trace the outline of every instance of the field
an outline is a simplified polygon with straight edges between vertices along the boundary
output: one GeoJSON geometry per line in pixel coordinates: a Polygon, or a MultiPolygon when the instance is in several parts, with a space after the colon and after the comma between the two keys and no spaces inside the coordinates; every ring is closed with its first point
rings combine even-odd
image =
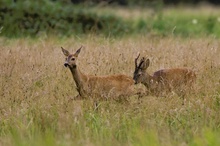
{"type": "Polygon", "coordinates": [[[0,145],[114,145],[208,145],[219,145],[220,141],[220,132],[219,128],[220,124],[220,77],[219,40],[211,38],[196,38],[188,39],[169,37],[164,38],[143,36],[128,38],[114,39],[110,39],[93,36],[87,36],[83,38],[65,38],[61,39],[49,37],[34,39],[20,39],[10,40],[3,38],[0,39],[1,46],[0,63],[1,72],[0,85],[1,100],[0,105],[1,117],[0,126],[0,145]],[[129,103],[122,103],[114,101],[100,101],[97,109],[94,108],[94,102],[89,100],[77,101],[71,100],[77,93],[72,76],[69,70],[63,66],[65,58],[60,48],[62,46],[72,51],[74,51],[82,45],[85,46],[79,56],[79,66],[82,71],[88,74],[104,75],[121,73],[132,76],[134,69],[134,59],[139,51],[142,56],[147,56],[151,59],[151,64],[149,68],[149,74],[161,68],[180,67],[189,67],[195,70],[197,74],[197,80],[194,93],[189,95],[185,105],[181,104],[181,99],[175,94],[167,98],[150,96],[144,97],[138,100],[137,97],[129,97],[129,103]]]}
{"type": "MultiPolygon", "coordinates": [[[[76,36],[64,37],[49,35],[41,32],[38,36],[33,38],[29,37],[13,38],[0,37],[0,141],[0,145],[15,146],[58,146],[83,145],[89,146],[116,145],[171,146],[220,146],[220,64],[219,13],[219,9],[207,8],[198,8],[199,12],[190,8],[185,11],[173,8],[165,10],[161,20],[155,22],[155,29],[149,33],[122,35],[115,37],[103,35],[87,34],[76,36]],[[135,65],[134,60],[139,53],[149,58],[151,62],[148,72],[151,74],[159,69],[177,67],[190,67],[197,73],[197,78],[193,92],[187,95],[185,102],[182,106],[182,99],[174,93],[166,97],[145,96],[139,99],[135,96],[128,97],[129,102],[120,102],[112,100],[106,101],[98,101],[98,109],[94,105],[94,100],[72,100],[78,93],[73,79],[69,69],[64,67],[65,57],[61,50],[61,46],[67,49],[71,52],[75,52],[82,44],[83,48],[78,58],[78,66],[85,74],[100,75],[125,74],[132,77],[135,65]],[[172,19],[177,26],[170,26],[172,19]],[[211,17],[213,21],[206,21],[211,17]]],[[[114,13],[128,20],[133,19],[141,29],[141,18],[157,18],[149,12],[144,13],[135,9],[129,13],[126,9],[118,9],[114,10],[103,7],[102,13],[114,13]]]]}

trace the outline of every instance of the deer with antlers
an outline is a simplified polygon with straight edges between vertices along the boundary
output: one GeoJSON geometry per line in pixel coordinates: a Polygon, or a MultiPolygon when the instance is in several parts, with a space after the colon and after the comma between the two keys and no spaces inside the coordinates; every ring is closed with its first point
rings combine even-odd
{"type": "Polygon", "coordinates": [[[72,75],[77,87],[77,92],[78,90],[79,95],[76,97],[81,99],[92,98],[98,98],[107,99],[112,98],[110,99],[115,99],[128,96],[135,94],[135,92],[132,86],[134,86],[134,80],[130,77],[122,74],[105,76],[101,76],[87,75],[81,72],[77,64],[77,59],[82,47],[81,47],[73,54],[69,53],[69,51],[68,51],[62,47],[61,46],[63,54],[66,56],[66,62],[65,60],[64,66],[69,68],[72,74],[72,75]]]}
{"type": "Polygon", "coordinates": [[[196,75],[194,71],[190,69],[184,68],[180,68],[162,69],[155,72],[151,75],[147,73],[147,68],[149,67],[150,61],[150,60],[145,57],[142,58],[138,65],[138,61],[140,54],[135,59],[135,70],[133,76],[134,81],[135,79],[135,84],[141,83],[145,85],[147,88],[149,93],[158,96],[162,96],[164,92],[165,94],[169,93],[174,92],[181,96],[183,99],[188,89],[192,87],[192,83],[196,80],[196,75]]]}

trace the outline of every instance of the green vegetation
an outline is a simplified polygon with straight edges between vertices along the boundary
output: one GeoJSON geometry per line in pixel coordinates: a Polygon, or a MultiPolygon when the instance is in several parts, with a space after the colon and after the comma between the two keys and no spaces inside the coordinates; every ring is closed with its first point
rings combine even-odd
{"type": "MultiPolygon", "coordinates": [[[[89,7],[85,5],[77,5],[55,2],[46,0],[36,1],[27,1],[29,0],[14,2],[7,0],[2,0],[0,3],[0,17],[1,35],[4,36],[11,37],[30,36],[35,37],[45,33],[49,35],[70,36],[85,34],[100,34],[106,36],[117,36],[137,34],[151,34],[163,36],[168,36],[172,35],[188,37],[189,36],[211,36],[220,37],[220,17],[217,13],[211,14],[200,15],[200,13],[193,15],[190,13],[185,13],[184,10],[174,11],[170,14],[167,14],[165,9],[161,6],[154,5],[153,9],[148,8],[145,9],[141,8],[143,13],[150,13],[147,17],[140,15],[138,19],[124,17],[117,14],[117,10],[124,9],[124,8],[113,8],[113,10],[103,12],[96,9],[106,9],[98,6],[89,7]]],[[[131,12],[130,8],[126,9],[125,13],[131,12]]]]}
{"type": "Polygon", "coordinates": [[[218,8],[207,7],[187,8],[183,7],[173,8],[162,8],[158,5],[153,8],[132,8],[98,6],[88,7],[84,5],[73,5],[69,3],[45,0],[33,1],[19,0],[15,3],[10,0],[0,0],[0,7],[0,111],[0,145],[15,146],[38,146],[103,145],[162,146],[218,146],[220,142],[220,77],[220,60],[219,56],[220,52],[220,15],[218,8]],[[151,59],[149,74],[162,68],[183,67],[189,67],[197,72],[197,80],[193,92],[187,95],[185,104],[181,105],[183,100],[174,93],[168,97],[146,96],[140,99],[135,96],[128,97],[129,102],[105,101],[98,101],[98,108],[94,108],[94,100],[72,100],[78,94],[71,74],[69,70],[63,66],[65,58],[60,50],[61,46],[71,51],[78,49],[82,45],[84,46],[78,58],[80,69],[85,73],[95,75],[105,75],[122,73],[131,76],[134,70],[134,60],[138,53],[151,59]]]}
{"type": "Polygon", "coordinates": [[[106,14],[107,15],[97,15],[96,13],[92,12],[86,8],[78,6],[65,5],[60,3],[51,2],[46,0],[38,1],[26,1],[22,2],[20,1],[16,3],[6,0],[0,2],[0,24],[3,28],[2,33],[3,36],[13,37],[26,36],[35,36],[40,33],[44,33],[57,35],[58,34],[67,36],[85,33],[97,33],[97,34],[101,33],[108,34],[112,33],[114,35],[118,34],[123,33],[127,30],[131,30],[130,28],[128,29],[126,23],[119,18],[115,16],[106,14]]]}

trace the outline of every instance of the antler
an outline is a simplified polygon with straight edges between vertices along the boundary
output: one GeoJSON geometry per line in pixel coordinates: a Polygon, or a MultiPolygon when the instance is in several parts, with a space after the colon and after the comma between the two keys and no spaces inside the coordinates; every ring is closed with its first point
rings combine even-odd
{"type": "Polygon", "coordinates": [[[137,57],[136,59],[135,57],[135,66],[137,69],[138,63],[137,65],[137,61],[140,55],[140,52],[137,57]]]}
{"type": "Polygon", "coordinates": [[[79,49],[83,48],[82,44],[81,47],[79,49]]]}
{"type": "Polygon", "coordinates": [[[146,58],[144,57],[142,57],[142,59],[140,61],[138,68],[141,68],[141,65],[144,63],[146,58]]]}

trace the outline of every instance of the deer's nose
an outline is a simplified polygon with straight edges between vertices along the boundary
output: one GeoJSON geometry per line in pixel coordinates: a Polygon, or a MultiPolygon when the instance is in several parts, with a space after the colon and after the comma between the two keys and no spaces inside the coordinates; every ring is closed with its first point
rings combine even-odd
{"type": "Polygon", "coordinates": [[[133,76],[134,84],[137,84],[136,78],[134,77],[133,76]]]}
{"type": "Polygon", "coordinates": [[[64,63],[64,66],[67,67],[68,67],[69,64],[68,63],[64,63]]]}

